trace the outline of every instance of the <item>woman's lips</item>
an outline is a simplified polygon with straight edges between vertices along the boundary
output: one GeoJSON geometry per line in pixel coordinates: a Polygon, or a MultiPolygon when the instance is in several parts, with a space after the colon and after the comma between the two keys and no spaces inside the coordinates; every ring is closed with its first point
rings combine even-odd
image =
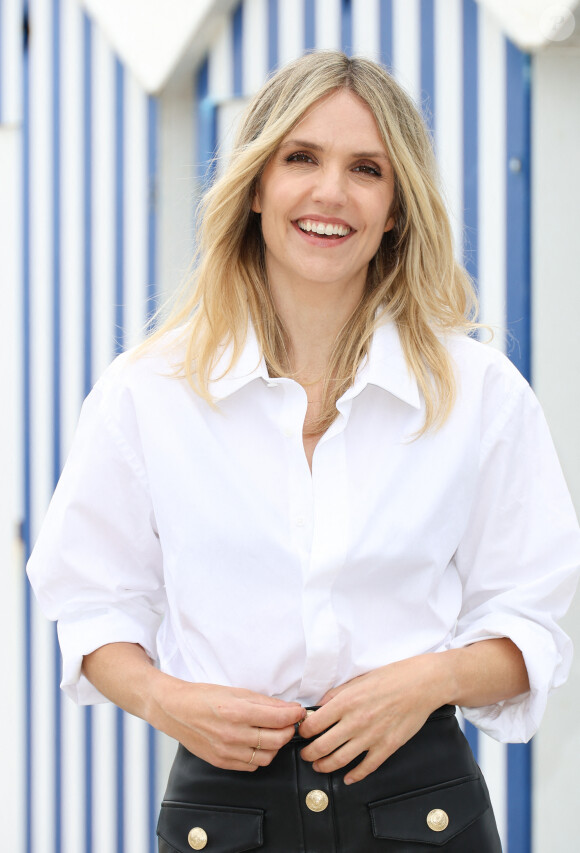
{"type": "Polygon", "coordinates": [[[295,221],[300,230],[306,233],[311,233],[319,236],[334,237],[346,237],[352,230],[348,224],[342,222],[322,221],[318,219],[308,218],[301,218],[295,221]]]}

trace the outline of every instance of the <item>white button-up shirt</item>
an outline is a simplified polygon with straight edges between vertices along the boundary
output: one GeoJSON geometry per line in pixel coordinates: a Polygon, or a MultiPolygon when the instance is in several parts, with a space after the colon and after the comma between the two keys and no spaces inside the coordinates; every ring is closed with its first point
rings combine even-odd
{"type": "Polygon", "coordinates": [[[337,405],[339,415],[317,445],[310,472],[301,439],[307,401],[303,388],[290,378],[270,378],[252,332],[234,369],[211,384],[218,407],[214,410],[171,370],[182,355],[178,345],[137,358],[125,354],[115,361],[85,401],[74,444],[29,565],[30,576],[45,614],[57,620],[64,661],[63,689],[81,704],[103,700],[81,673],[82,656],[109,642],[139,642],[164,671],[183,679],[243,687],[307,705],[315,704],[329,688],[387,663],[419,654],[460,647],[487,638],[509,636],[524,654],[531,685],[530,693],[489,707],[463,710],[470,721],[500,740],[526,740],[536,731],[550,690],[564,681],[570,665],[571,643],[555,623],[571,602],[580,561],[580,539],[577,522],[542,412],[527,383],[505,357],[489,347],[459,335],[446,343],[456,366],[459,397],[444,427],[412,440],[424,421],[424,404],[415,379],[408,373],[395,326],[386,323],[374,335],[370,355],[337,405]]]}

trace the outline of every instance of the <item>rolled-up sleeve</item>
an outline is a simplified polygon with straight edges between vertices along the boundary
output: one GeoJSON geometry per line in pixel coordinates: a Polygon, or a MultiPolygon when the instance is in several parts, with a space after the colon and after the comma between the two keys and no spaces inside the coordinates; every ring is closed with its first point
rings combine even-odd
{"type": "Polygon", "coordinates": [[[165,608],[162,556],[145,466],[140,452],[138,431],[130,397],[120,389],[113,401],[99,384],[85,401],[73,445],[28,565],[28,573],[42,610],[49,619],[56,620],[63,659],[62,689],[77,703],[88,704],[106,700],[81,673],[82,656],[106,644],[122,641],[140,644],[152,659],[156,659],[156,636],[165,608]]]}
{"type": "Polygon", "coordinates": [[[529,693],[486,707],[462,709],[467,719],[499,741],[527,742],[538,728],[550,691],[565,682],[571,663],[572,643],[557,624],[569,606],[576,587],[580,560],[580,544],[576,517],[543,413],[528,385],[521,382],[498,412],[482,439],[479,473],[475,497],[466,532],[454,558],[463,584],[463,603],[452,647],[462,647],[477,641],[497,637],[509,637],[522,652],[528,672],[530,687],[529,693]]]}

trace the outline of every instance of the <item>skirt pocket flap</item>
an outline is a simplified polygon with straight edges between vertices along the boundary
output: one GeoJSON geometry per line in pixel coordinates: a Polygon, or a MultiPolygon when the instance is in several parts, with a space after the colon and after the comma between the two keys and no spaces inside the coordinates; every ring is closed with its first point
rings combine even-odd
{"type": "Polygon", "coordinates": [[[240,853],[257,849],[263,845],[263,810],[209,805],[198,805],[166,801],[162,803],[156,834],[179,853],[189,853],[193,850],[207,849],[208,853],[240,853]]]}
{"type": "Polygon", "coordinates": [[[440,786],[415,791],[402,795],[369,804],[373,833],[376,838],[406,841],[427,844],[437,847],[442,845],[464,830],[482,815],[490,805],[488,795],[479,778],[460,779],[440,786]]]}

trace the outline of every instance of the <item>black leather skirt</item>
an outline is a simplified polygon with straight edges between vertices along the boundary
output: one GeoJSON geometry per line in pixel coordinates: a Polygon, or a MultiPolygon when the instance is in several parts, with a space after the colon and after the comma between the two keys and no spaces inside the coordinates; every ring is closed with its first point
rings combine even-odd
{"type": "Polygon", "coordinates": [[[160,853],[184,853],[204,849],[209,853],[239,853],[256,850],[266,853],[444,853],[501,853],[501,846],[485,781],[457,722],[454,708],[446,705],[431,715],[421,730],[382,765],[363,780],[346,787],[342,780],[348,768],[329,774],[317,773],[299,754],[307,742],[298,735],[278,753],[271,764],[252,773],[216,769],[179,746],[162,806],[157,829],[160,853]]]}

